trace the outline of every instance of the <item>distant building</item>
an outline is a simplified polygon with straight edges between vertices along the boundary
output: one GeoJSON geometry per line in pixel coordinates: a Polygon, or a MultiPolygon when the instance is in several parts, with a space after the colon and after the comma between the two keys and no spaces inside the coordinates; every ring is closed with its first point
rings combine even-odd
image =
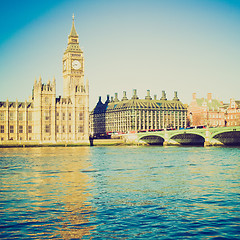
{"type": "Polygon", "coordinates": [[[131,99],[128,99],[124,90],[122,100],[119,100],[116,92],[115,97],[110,100],[108,95],[106,102],[102,103],[100,96],[96,106],[90,114],[90,131],[92,135],[97,136],[103,135],[109,132],[126,133],[130,131],[152,130],[168,128],[181,128],[186,127],[187,109],[180,101],[177,96],[177,92],[176,91],[173,100],[167,100],[165,91],[162,92],[162,96],[160,100],[157,100],[156,94],[153,100],[150,95],[150,91],[148,89],[146,99],[139,99],[136,90],[134,90],[131,99]]]}
{"type": "Polygon", "coordinates": [[[226,112],[225,105],[221,101],[212,98],[212,93],[208,93],[206,98],[198,98],[196,97],[196,93],[193,93],[193,97],[191,102],[188,107],[188,117],[190,121],[190,125],[193,126],[205,125],[210,127],[225,126],[226,124],[226,112]]]}
{"type": "Polygon", "coordinates": [[[229,126],[240,126],[240,102],[239,100],[237,101],[232,98],[230,99],[230,103],[227,109],[226,122],[228,127],[229,126]]]}
{"type": "Polygon", "coordinates": [[[89,92],[88,81],[84,82],[84,60],[83,53],[79,46],[78,34],[76,32],[74,24],[74,16],[71,31],[68,37],[68,45],[63,57],[63,97],[56,98],[56,83],[54,78],[52,82],[48,81],[47,85],[42,83],[42,79],[36,80],[33,87],[33,92],[30,101],[20,102],[17,101],[13,102],[8,101],[0,102],[0,142],[9,141],[32,141],[41,142],[74,141],[87,140],[89,136],[88,132],[89,128],[89,92]]]}

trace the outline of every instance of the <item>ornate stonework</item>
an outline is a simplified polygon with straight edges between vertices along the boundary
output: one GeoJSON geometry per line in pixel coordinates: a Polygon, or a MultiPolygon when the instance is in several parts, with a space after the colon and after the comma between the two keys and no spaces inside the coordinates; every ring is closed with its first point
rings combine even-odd
{"type": "Polygon", "coordinates": [[[35,80],[33,88],[32,96],[29,102],[18,102],[16,99],[16,102],[0,102],[0,142],[2,143],[12,141],[23,142],[21,141],[42,142],[75,142],[88,140],[89,120],[89,88],[88,81],[84,82],[84,60],[83,53],[79,46],[79,40],[78,35],[75,29],[74,20],[74,16],[73,19],[72,28],[68,40],[68,45],[63,57],[63,97],[60,96],[56,99],[56,82],[54,77],[52,82],[48,81],[47,84],[43,84],[40,76],[39,81],[35,80]]]}

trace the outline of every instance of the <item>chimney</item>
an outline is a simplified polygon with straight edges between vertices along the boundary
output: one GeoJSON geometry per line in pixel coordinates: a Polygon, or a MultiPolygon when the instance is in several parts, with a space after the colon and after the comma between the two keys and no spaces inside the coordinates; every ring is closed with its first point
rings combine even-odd
{"type": "Polygon", "coordinates": [[[157,100],[157,95],[154,95],[154,100],[157,100]]]}
{"type": "Polygon", "coordinates": [[[114,102],[118,102],[119,101],[118,98],[118,94],[116,92],[115,95],[114,102]]]}
{"type": "Polygon", "coordinates": [[[134,88],[133,93],[132,99],[138,99],[137,94],[137,90],[135,89],[134,88]]]}
{"type": "Polygon", "coordinates": [[[162,96],[160,100],[167,100],[165,91],[163,89],[162,94],[162,96]]]}
{"type": "Polygon", "coordinates": [[[151,96],[150,95],[150,90],[147,90],[147,96],[144,98],[147,100],[152,100],[151,96]]]}
{"type": "Polygon", "coordinates": [[[175,101],[179,101],[177,94],[177,91],[174,92],[174,96],[173,100],[175,101]]]}
{"type": "Polygon", "coordinates": [[[207,100],[210,101],[212,100],[212,93],[208,93],[207,96],[207,100]]]}
{"type": "Polygon", "coordinates": [[[196,100],[196,93],[193,93],[192,95],[192,99],[195,100],[196,100]]]}
{"type": "Polygon", "coordinates": [[[128,100],[126,95],[126,91],[123,91],[123,96],[122,101],[127,100],[128,100]]]}

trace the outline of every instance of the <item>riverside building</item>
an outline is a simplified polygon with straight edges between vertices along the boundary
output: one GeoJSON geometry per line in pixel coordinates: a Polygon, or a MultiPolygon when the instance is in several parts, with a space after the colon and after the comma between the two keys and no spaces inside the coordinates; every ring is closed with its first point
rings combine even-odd
{"type": "Polygon", "coordinates": [[[12,141],[43,142],[73,142],[87,140],[89,136],[89,86],[88,81],[84,81],[84,60],[83,53],[79,46],[79,40],[78,35],[75,29],[74,20],[74,15],[73,17],[72,28],[69,36],[68,37],[68,44],[63,56],[63,97],[56,98],[56,82],[54,78],[52,82],[48,81],[47,84],[42,83],[42,79],[40,77],[39,81],[35,80],[32,95],[30,101],[20,102],[17,101],[13,102],[10,101],[0,102],[0,139],[1,143],[12,141]]]}
{"type": "Polygon", "coordinates": [[[212,93],[208,93],[206,98],[198,98],[196,97],[196,93],[192,93],[192,100],[188,107],[188,116],[190,121],[190,125],[193,126],[205,125],[211,127],[222,127],[227,125],[226,116],[226,108],[228,106],[221,101],[217,99],[213,99],[212,97],[212,93]]]}
{"type": "Polygon", "coordinates": [[[152,100],[149,89],[147,92],[147,96],[143,99],[139,99],[137,95],[137,91],[133,89],[133,96],[129,99],[128,99],[124,90],[122,100],[117,99],[119,94],[115,93],[115,98],[109,99],[107,95],[107,100],[103,104],[100,97],[96,106],[90,114],[90,133],[96,137],[110,133],[127,133],[133,131],[141,131],[158,130],[168,128],[172,128],[177,129],[186,127],[187,113],[187,109],[179,99],[176,91],[173,100],[167,100],[165,91],[162,92],[162,96],[160,100],[158,100],[156,94],[152,100]]]}

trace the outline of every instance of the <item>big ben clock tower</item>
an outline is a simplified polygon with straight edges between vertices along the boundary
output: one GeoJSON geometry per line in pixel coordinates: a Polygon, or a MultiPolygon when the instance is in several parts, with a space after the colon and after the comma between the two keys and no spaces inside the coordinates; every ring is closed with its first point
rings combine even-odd
{"type": "Polygon", "coordinates": [[[68,44],[67,48],[64,53],[63,58],[63,97],[64,101],[68,103],[68,107],[67,112],[64,113],[68,115],[68,121],[64,123],[68,125],[68,136],[75,140],[88,140],[89,112],[89,91],[88,80],[84,84],[84,60],[83,53],[79,46],[79,40],[78,35],[75,29],[74,20],[74,14],[73,19],[71,31],[68,37],[68,44]]]}
{"type": "Polygon", "coordinates": [[[68,45],[63,57],[63,97],[69,97],[72,95],[76,88],[82,89],[85,88],[84,85],[84,60],[83,53],[79,46],[79,42],[78,35],[75,29],[74,20],[74,16],[73,14],[73,19],[71,31],[69,36],[68,37],[68,45]]]}

